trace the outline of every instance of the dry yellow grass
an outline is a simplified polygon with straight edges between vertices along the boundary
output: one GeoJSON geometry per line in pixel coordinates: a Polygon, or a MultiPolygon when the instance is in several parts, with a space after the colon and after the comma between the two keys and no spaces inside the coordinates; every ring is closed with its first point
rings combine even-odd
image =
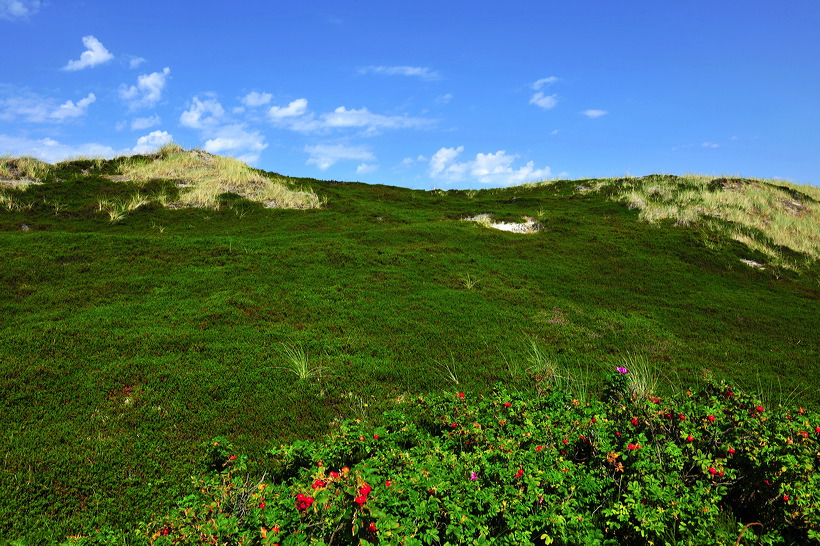
{"type": "Polygon", "coordinates": [[[31,183],[42,182],[51,172],[52,166],[38,159],[26,156],[17,158],[4,156],[0,158],[0,180],[5,181],[7,185],[24,186],[31,183]]]}
{"type": "MultiPolygon", "coordinates": [[[[773,180],[705,177],[700,175],[685,175],[680,177],[652,176],[622,180],[617,199],[640,211],[640,218],[650,223],[669,218],[679,225],[690,225],[710,218],[728,221],[732,227],[718,227],[724,235],[768,256],[776,266],[795,267],[794,263],[783,257],[781,247],[803,254],[812,262],[820,257],[820,188],[773,180]]],[[[711,228],[719,225],[714,222],[709,222],[711,228]]]]}
{"type": "Polygon", "coordinates": [[[218,156],[199,150],[187,151],[172,143],[150,155],[148,160],[138,158],[128,159],[120,170],[125,179],[138,182],[156,179],[168,179],[176,181],[181,190],[177,206],[217,207],[219,194],[234,193],[250,200],[260,202],[271,208],[287,208],[304,209],[321,207],[325,202],[311,190],[293,189],[285,178],[272,178],[255,171],[244,163],[235,159],[218,156]]]}

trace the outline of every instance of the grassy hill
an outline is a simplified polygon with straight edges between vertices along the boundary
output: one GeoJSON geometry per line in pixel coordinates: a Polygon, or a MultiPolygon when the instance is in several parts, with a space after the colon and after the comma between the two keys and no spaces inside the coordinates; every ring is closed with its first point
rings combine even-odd
{"type": "Polygon", "coordinates": [[[415,395],[451,389],[487,394],[497,381],[523,390],[533,374],[556,375],[578,393],[599,390],[601,371],[624,363],[645,368],[663,393],[716,375],[760,392],[769,405],[796,404],[820,410],[819,384],[820,198],[816,189],[771,181],[662,176],[620,179],[563,181],[478,191],[419,191],[387,186],[290,178],[254,170],[201,153],[170,148],[146,157],[71,161],[52,166],[6,158],[0,168],[0,450],[0,538],[27,538],[34,543],[82,533],[107,525],[125,527],[164,511],[191,489],[189,477],[202,471],[202,447],[216,436],[229,437],[263,469],[263,452],[273,444],[323,436],[349,417],[377,423],[383,410],[400,407],[415,395]],[[515,233],[466,219],[489,214],[497,222],[535,222],[536,233],[515,233]],[[229,181],[225,169],[242,171],[229,181]]]}

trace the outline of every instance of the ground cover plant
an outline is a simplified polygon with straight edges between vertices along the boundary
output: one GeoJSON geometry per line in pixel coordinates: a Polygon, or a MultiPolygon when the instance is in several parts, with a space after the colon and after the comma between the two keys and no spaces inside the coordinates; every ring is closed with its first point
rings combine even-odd
{"type": "MultiPolygon", "coordinates": [[[[470,402],[492,397],[492,384],[502,383],[537,399],[538,391],[526,390],[534,371],[566,370],[594,401],[604,390],[600,369],[643,367],[657,379],[657,397],[706,388],[708,374],[762,395],[767,417],[801,404],[807,412],[820,407],[817,335],[818,267],[802,250],[766,243],[789,259],[789,267],[715,228],[709,220],[645,222],[616,195],[631,181],[557,181],[549,184],[476,191],[427,191],[291,178],[286,187],[315,194],[324,206],[311,209],[271,208],[233,192],[219,193],[210,206],[175,207],[184,188],[176,177],[133,180],[123,174],[128,162],[155,162],[159,155],[109,161],[81,159],[53,165],[38,183],[0,187],[0,389],[0,538],[39,544],[102,532],[125,533],[147,523],[167,514],[193,490],[189,477],[203,475],[201,446],[220,436],[230,439],[246,457],[247,475],[259,479],[269,469],[271,445],[326,437],[357,417],[363,426],[386,426],[382,411],[395,408],[413,418],[413,399],[448,389],[468,393],[470,402]],[[464,220],[485,214],[507,224],[534,217],[543,229],[529,234],[505,232],[464,220]],[[765,269],[747,266],[742,258],[764,265],[765,269]]],[[[679,184],[675,177],[655,178],[653,184],[679,184]]],[[[711,192],[735,191],[723,182],[711,192]]]]}
{"type": "MultiPolygon", "coordinates": [[[[708,381],[701,389],[667,397],[639,394],[633,387],[646,381],[622,366],[611,374],[601,399],[577,398],[575,389],[553,377],[536,379],[537,392],[511,391],[501,384],[484,397],[458,391],[419,398],[409,410],[416,414],[411,417],[396,411],[387,412],[379,427],[350,419],[325,442],[299,442],[270,450],[269,474],[251,477],[244,457],[230,443],[218,438],[208,445],[209,473],[195,480],[196,491],[181,500],[178,507],[132,535],[155,544],[635,544],[801,544],[820,539],[820,476],[815,471],[820,460],[820,416],[799,407],[790,413],[767,411],[761,401],[724,382],[708,381]]],[[[78,545],[96,537],[83,537],[72,542],[78,545]]]]}

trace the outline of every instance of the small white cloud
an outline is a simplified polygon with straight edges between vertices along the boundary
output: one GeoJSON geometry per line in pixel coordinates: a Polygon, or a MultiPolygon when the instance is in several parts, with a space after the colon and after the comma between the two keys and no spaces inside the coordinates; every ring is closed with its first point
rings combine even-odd
{"type": "Polygon", "coordinates": [[[216,99],[207,99],[203,101],[194,96],[191,107],[180,115],[180,124],[186,127],[197,129],[202,129],[219,125],[224,117],[225,112],[221,104],[216,99]]]}
{"type": "Polygon", "coordinates": [[[721,146],[719,144],[710,142],[704,142],[700,145],[703,147],[713,149],[718,148],[721,146]]]}
{"type": "Polygon", "coordinates": [[[395,75],[417,77],[426,80],[436,80],[440,79],[440,75],[436,72],[427,67],[397,66],[370,66],[359,69],[360,74],[372,73],[372,74],[395,75]]]}
{"type": "Polygon", "coordinates": [[[448,92],[447,94],[440,96],[435,99],[434,100],[435,103],[439,105],[444,105],[449,104],[452,99],[453,99],[453,95],[449,93],[448,92]]]}
{"type": "Polygon", "coordinates": [[[41,2],[38,0],[0,0],[0,18],[9,20],[24,19],[34,14],[39,10],[41,2]]]}
{"type": "Polygon", "coordinates": [[[161,99],[162,93],[166,85],[166,81],[170,73],[170,68],[165,67],[162,72],[155,72],[138,76],[137,81],[137,85],[128,87],[124,85],[120,86],[119,94],[122,99],[129,102],[129,109],[134,110],[146,107],[152,107],[161,99]]]}
{"type": "Polygon", "coordinates": [[[279,121],[284,119],[297,117],[303,115],[307,110],[308,100],[301,98],[291,102],[285,107],[273,106],[269,109],[268,114],[272,120],[279,121]]]}
{"type": "Polygon", "coordinates": [[[311,155],[306,164],[314,164],[321,170],[325,170],[340,161],[345,160],[350,160],[366,162],[371,161],[375,161],[375,156],[367,147],[361,146],[349,146],[341,144],[320,144],[312,146],[306,146],[304,151],[311,155]]]}
{"type": "Polygon", "coordinates": [[[262,151],[268,146],[263,135],[257,131],[249,131],[243,124],[233,124],[220,127],[213,131],[213,135],[204,144],[204,149],[209,153],[233,156],[247,163],[253,163],[258,160],[262,151]]]}
{"type": "Polygon", "coordinates": [[[261,93],[254,91],[241,98],[241,102],[247,107],[252,108],[267,105],[272,99],[272,94],[268,93],[261,93]]]}
{"type": "Polygon", "coordinates": [[[547,95],[539,91],[532,96],[529,102],[530,103],[547,110],[554,108],[557,104],[558,100],[557,94],[547,95]]]}
{"type": "Polygon", "coordinates": [[[95,102],[96,98],[93,93],[89,93],[89,95],[75,103],[73,101],[69,100],[62,104],[56,109],[49,113],[49,118],[59,121],[63,121],[68,119],[80,117],[86,113],[89,105],[95,102]]]}
{"type": "Polygon", "coordinates": [[[546,110],[554,108],[558,102],[558,96],[556,93],[549,95],[540,90],[546,86],[547,87],[558,81],[558,77],[550,76],[552,77],[543,78],[538,80],[532,84],[532,89],[536,91],[532,96],[529,103],[537,106],[546,110]]]}
{"type": "Polygon", "coordinates": [[[461,181],[471,178],[481,183],[494,185],[505,186],[547,179],[550,175],[550,168],[536,169],[532,161],[517,169],[512,166],[518,155],[507,155],[505,151],[501,150],[495,153],[478,153],[473,161],[457,162],[456,158],[463,152],[464,146],[457,148],[441,148],[432,157],[429,164],[429,172],[431,177],[452,182],[461,181]]]}
{"type": "Polygon", "coordinates": [[[166,131],[154,131],[146,135],[138,138],[136,146],[130,151],[134,154],[144,154],[152,152],[173,141],[173,137],[166,131]]]}
{"type": "Polygon", "coordinates": [[[532,84],[532,88],[537,91],[541,89],[545,86],[547,86],[558,81],[558,77],[550,76],[552,77],[543,78],[538,80],[532,84]]]}
{"type": "Polygon", "coordinates": [[[343,105],[330,113],[322,115],[322,123],[325,128],[364,128],[366,134],[376,134],[380,129],[418,128],[429,124],[428,120],[406,116],[387,116],[370,112],[367,108],[355,109],[347,109],[343,105]]]}
{"type": "Polygon", "coordinates": [[[369,164],[363,163],[358,166],[356,170],[356,174],[369,174],[374,172],[378,170],[379,166],[375,164],[369,164]]]}
{"type": "Polygon", "coordinates": [[[141,57],[132,57],[129,61],[129,66],[132,70],[138,67],[146,61],[147,60],[141,57]]]}
{"type": "Polygon", "coordinates": [[[152,115],[154,116],[140,118],[136,118],[131,122],[130,126],[132,130],[144,130],[158,125],[162,122],[158,115],[152,115]]]}
{"type": "Polygon", "coordinates": [[[582,112],[581,113],[591,119],[594,119],[606,115],[608,112],[604,110],[594,109],[589,109],[582,112]]]}
{"type": "Polygon", "coordinates": [[[553,136],[558,134],[560,130],[556,129],[554,130],[549,134],[553,136]]]}
{"type": "Polygon", "coordinates": [[[6,154],[14,156],[32,156],[50,163],[61,161],[67,158],[80,156],[110,158],[123,154],[110,147],[95,143],[87,143],[72,145],[63,144],[51,138],[36,140],[0,134],[0,154],[6,154]]]}
{"type": "Polygon", "coordinates": [[[82,38],[82,42],[87,49],[82,53],[79,60],[72,60],[67,63],[63,70],[72,71],[79,70],[107,62],[114,58],[114,57],[103,45],[100,41],[93,36],[89,35],[82,38]]]}
{"type": "Polygon", "coordinates": [[[39,0],[0,0],[0,19],[6,19],[12,21],[19,19],[25,19],[32,15],[36,14],[39,10],[41,3],[39,0]]]}

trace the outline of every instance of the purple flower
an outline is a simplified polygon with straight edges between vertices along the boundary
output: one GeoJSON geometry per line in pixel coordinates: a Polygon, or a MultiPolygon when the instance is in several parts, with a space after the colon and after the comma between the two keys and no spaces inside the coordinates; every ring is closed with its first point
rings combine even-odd
{"type": "Polygon", "coordinates": [[[621,374],[625,374],[629,373],[627,369],[624,367],[618,367],[617,366],[616,371],[621,374]]]}
{"type": "Polygon", "coordinates": [[[473,480],[477,480],[477,473],[473,471],[471,474],[470,479],[473,480]]]}

